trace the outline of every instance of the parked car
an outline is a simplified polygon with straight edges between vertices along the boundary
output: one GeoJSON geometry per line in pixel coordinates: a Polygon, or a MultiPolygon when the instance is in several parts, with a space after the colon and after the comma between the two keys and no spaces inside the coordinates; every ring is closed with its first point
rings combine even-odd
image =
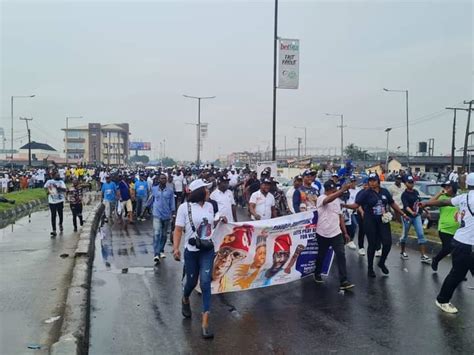
{"type": "Polygon", "coordinates": [[[424,173],[423,173],[421,177],[421,181],[425,181],[429,182],[436,183],[444,182],[446,179],[446,177],[444,173],[426,172],[424,173]]]}

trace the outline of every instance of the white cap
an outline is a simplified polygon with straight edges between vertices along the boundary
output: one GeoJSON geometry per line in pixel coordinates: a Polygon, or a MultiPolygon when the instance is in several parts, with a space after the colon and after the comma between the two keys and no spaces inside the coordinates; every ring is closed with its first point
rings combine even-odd
{"type": "Polygon", "coordinates": [[[189,186],[190,191],[194,191],[202,187],[209,187],[213,184],[212,183],[208,183],[206,182],[202,179],[198,179],[191,182],[191,184],[189,186]]]}
{"type": "Polygon", "coordinates": [[[466,184],[469,186],[474,186],[474,173],[469,173],[466,179],[466,184]]]}

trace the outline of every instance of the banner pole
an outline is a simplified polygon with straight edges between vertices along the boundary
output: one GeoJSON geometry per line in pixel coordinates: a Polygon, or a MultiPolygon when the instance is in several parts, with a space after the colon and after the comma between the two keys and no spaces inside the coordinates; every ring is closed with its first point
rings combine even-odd
{"type": "Polygon", "coordinates": [[[277,82],[277,52],[278,34],[277,36],[278,30],[278,0],[275,0],[275,4],[274,27],[274,56],[273,61],[274,59],[273,72],[273,119],[272,142],[272,160],[275,161],[276,159],[276,104],[277,82]]]}

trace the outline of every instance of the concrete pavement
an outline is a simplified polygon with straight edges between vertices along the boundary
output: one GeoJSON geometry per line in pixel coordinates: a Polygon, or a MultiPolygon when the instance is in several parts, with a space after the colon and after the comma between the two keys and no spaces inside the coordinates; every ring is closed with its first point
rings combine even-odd
{"type": "Polygon", "coordinates": [[[410,250],[410,260],[404,261],[399,258],[399,249],[395,244],[388,260],[390,276],[385,278],[379,273],[377,279],[368,279],[366,275],[366,259],[358,256],[355,251],[347,250],[348,267],[351,280],[357,285],[352,292],[339,293],[338,288],[337,271],[335,266],[325,284],[316,285],[311,278],[281,286],[212,296],[212,323],[217,336],[212,342],[200,339],[200,296],[194,293],[191,299],[194,316],[192,320],[183,320],[180,310],[182,264],[172,260],[171,247],[167,246],[167,258],[157,267],[153,267],[152,229],[151,222],[147,221],[129,227],[128,233],[117,224],[103,226],[97,238],[92,285],[90,347],[90,354],[257,353],[392,353],[442,354],[451,353],[474,353],[474,291],[468,287],[473,285],[472,277],[457,291],[452,301],[461,311],[456,316],[441,313],[434,304],[435,297],[449,268],[450,258],[440,263],[438,273],[434,274],[429,266],[420,263],[418,253],[410,250]]]}
{"type": "MultiPolygon", "coordinates": [[[[64,233],[58,235],[55,239],[51,239],[49,234],[51,230],[49,210],[44,209],[27,216],[0,230],[0,354],[15,354],[48,353],[50,345],[55,341],[62,322],[62,318],[52,321],[52,318],[62,315],[68,285],[70,281],[72,268],[74,264],[74,253],[80,233],[73,233],[72,219],[69,206],[65,206],[64,219],[64,233]],[[28,349],[28,345],[38,345],[42,348],[38,350],[28,349]]],[[[88,215],[90,208],[86,206],[84,216],[88,215]]]]}

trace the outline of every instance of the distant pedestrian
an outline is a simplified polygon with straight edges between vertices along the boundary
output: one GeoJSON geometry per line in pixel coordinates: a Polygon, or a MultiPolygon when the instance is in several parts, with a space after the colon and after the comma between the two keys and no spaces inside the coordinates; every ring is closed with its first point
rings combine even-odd
{"type": "Polygon", "coordinates": [[[72,213],[72,218],[73,222],[74,232],[77,232],[78,228],[77,223],[77,219],[79,219],[80,226],[83,226],[83,214],[82,216],[83,208],[83,189],[78,180],[77,179],[73,179],[72,187],[69,188],[67,192],[67,197],[70,204],[70,208],[72,213]]]}
{"type": "Polygon", "coordinates": [[[118,193],[117,192],[118,188],[114,181],[112,181],[110,175],[106,174],[108,175],[104,176],[105,180],[101,187],[102,197],[102,201],[105,207],[105,217],[104,222],[106,223],[110,220],[112,223],[113,219],[113,215],[115,211],[117,201],[117,197],[118,193]]]}
{"type": "Polygon", "coordinates": [[[139,178],[135,183],[134,190],[135,188],[136,208],[136,214],[137,220],[141,220],[144,221],[143,215],[148,197],[148,183],[145,177],[144,173],[140,173],[139,178]]]}
{"type": "Polygon", "coordinates": [[[56,227],[56,221],[57,215],[59,218],[59,228],[60,232],[63,232],[63,213],[65,198],[66,186],[63,180],[62,181],[59,174],[56,170],[53,174],[53,179],[48,180],[44,185],[44,187],[48,194],[48,200],[49,206],[51,213],[51,222],[52,228],[51,237],[53,238],[57,236],[56,227]]]}

